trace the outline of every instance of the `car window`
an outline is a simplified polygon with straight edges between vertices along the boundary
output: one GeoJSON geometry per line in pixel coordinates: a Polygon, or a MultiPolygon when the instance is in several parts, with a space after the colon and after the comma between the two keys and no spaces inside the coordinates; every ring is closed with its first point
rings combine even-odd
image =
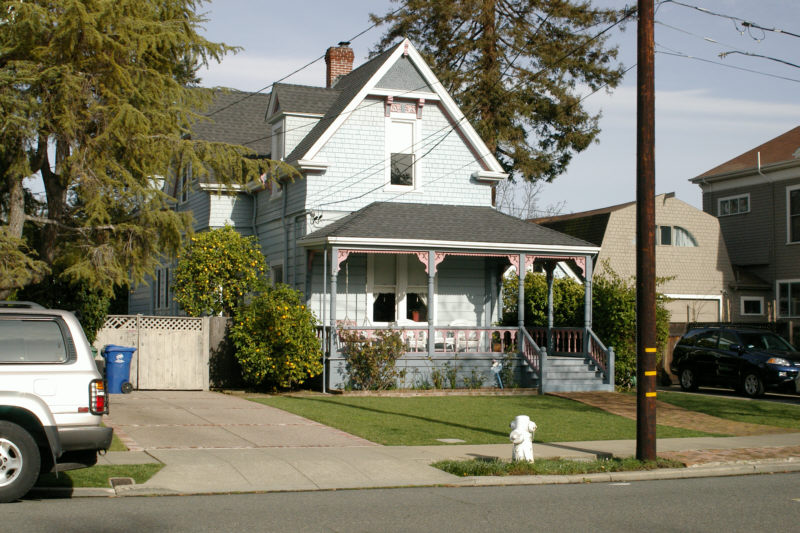
{"type": "Polygon", "coordinates": [[[702,331],[700,330],[692,330],[684,335],[679,341],[678,344],[684,346],[691,346],[695,344],[697,337],[702,331]]]}
{"type": "Polygon", "coordinates": [[[739,344],[739,340],[735,333],[731,331],[726,330],[722,330],[720,333],[718,348],[722,350],[730,350],[732,345],[739,344]]]}
{"type": "Polygon", "coordinates": [[[34,319],[2,318],[0,322],[0,363],[62,363],[67,361],[68,355],[61,328],[56,321],[49,319],[34,319]]]}
{"type": "Polygon", "coordinates": [[[779,336],[770,332],[747,332],[741,334],[743,344],[750,349],[789,351],[794,351],[794,349],[789,343],[779,336]]]}
{"type": "Polygon", "coordinates": [[[696,346],[700,347],[709,348],[716,348],[717,342],[717,336],[718,332],[713,330],[703,332],[697,337],[696,346]]]}

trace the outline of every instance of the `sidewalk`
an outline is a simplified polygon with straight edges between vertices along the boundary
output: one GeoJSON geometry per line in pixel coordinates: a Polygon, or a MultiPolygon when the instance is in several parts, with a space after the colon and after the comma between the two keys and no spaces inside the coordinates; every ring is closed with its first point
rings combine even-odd
{"type": "MultiPolygon", "coordinates": [[[[457,477],[429,466],[433,462],[446,459],[510,458],[512,444],[412,446],[381,446],[289,413],[238,398],[214,393],[192,392],[137,392],[112,399],[112,415],[107,421],[134,451],[109,453],[100,459],[99,464],[132,464],[146,462],[161,462],[166,466],[145,484],[118,486],[114,489],[74,489],[73,496],[184,494],[320,490],[414,486],[459,486],[560,483],[732,475],[762,472],[800,471],[800,433],[778,433],[717,438],[709,437],[657,440],[658,454],[686,462],[691,468],[574,476],[457,477]]],[[[635,455],[635,440],[548,443],[534,443],[534,454],[537,459],[558,457],[580,459],[635,455]]]]}

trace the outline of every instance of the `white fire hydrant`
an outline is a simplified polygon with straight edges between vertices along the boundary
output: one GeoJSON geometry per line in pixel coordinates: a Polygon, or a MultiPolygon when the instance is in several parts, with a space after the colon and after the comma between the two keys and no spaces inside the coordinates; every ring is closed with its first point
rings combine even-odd
{"type": "Polygon", "coordinates": [[[533,435],[537,427],[536,423],[530,420],[529,416],[523,415],[518,415],[510,424],[511,432],[509,436],[512,443],[512,462],[525,461],[534,462],[533,451],[533,435]]]}

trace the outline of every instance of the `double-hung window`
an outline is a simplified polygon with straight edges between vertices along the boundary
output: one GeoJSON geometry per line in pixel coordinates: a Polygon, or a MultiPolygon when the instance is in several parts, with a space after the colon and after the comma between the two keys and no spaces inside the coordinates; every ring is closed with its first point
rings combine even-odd
{"type": "Polygon", "coordinates": [[[787,187],[787,231],[788,243],[800,243],[800,185],[787,187]]]}
{"type": "Polygon", "coordinates": [[[778,314],[779,318],[787,318],[800,317],[800,280],[784,280],[777,282],[778,290],[778,314]]]}
{"type": "Polygon", "coordinates": [[[747,213],[750,211],[750,195],[747,193],[728,197],[720,198],[718,201],[718,216],[726,216],[747,213]]]}
{"type": "Polygon", "coordinates": [[[389,129],[390,173],[389,185],[403,187],[415,187],[415,156],[414,152],[415,144],[415,124],[413,120],[391,120],[389,129]]]}
{"type": "Polygon", "coordinates": [[[368,285],[367,290],[370,298],[368,304],[368,319],[375,324],[397,324],[424,323],[428,321],[428,276],[423,265],[415,256],[406,254],[370,254],[368,258],[368,285]]]}

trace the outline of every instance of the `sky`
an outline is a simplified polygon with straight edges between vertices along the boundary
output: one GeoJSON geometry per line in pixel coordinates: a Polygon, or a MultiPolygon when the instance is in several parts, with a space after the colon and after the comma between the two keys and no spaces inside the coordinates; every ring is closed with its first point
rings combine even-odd
{"type": "MultiPolygon", "coordinates": [[[[683,0],[658,4],[655,18],[656,150],[656,193],[674,192],[679,199],[700,208],[701,190],[688,180],[797,126],[800,122],[800,67],[785,65],[774,58],[800,65],[800,39],[784,32],[800,34],[800,0],[683,0]],[[743,19],[761,27],[781,30],[785,33],[749,29],[728,17],[743,19]],[[712,15],[687,6],[701,7],[723,16],[712,15]],[[732,52],[720,59],[719,53],[732,52]],[[745,54],[759,54],[770,59],[745,54]]],[[[324,87],[324,50],[342,41],[351,41],[357,66],[364,62],[385,28],[379,27],[358,35],[371,26],[369,12],[382,14],[400,5],[386,0],[355,0],[286,2],[235,0],[215,0],[200,7],[206,14],[205,35],[208,39],[242,47],[241,51],[199,72],[204,86],[225,86],[247,91],[269,90],[270,85],[299,69],[303,70],[283,81],[324,87]]],[[[586,109],[602,115],[597,143],[575,156],[567,172],[542,187],[535,201],[542,211],[556,205],[562,214],[601,208],[636,199],[636,68],[632,69],[613,92],[601,91],[585,98],[586,109]]],[[[636,64],[636,21],[611,35],[609,42],[620,46],[619,60],[626,68],[636,64]]],[[[592,0],[599,7],[623,8],[627,2],[615,0],[592,0]]]]}

